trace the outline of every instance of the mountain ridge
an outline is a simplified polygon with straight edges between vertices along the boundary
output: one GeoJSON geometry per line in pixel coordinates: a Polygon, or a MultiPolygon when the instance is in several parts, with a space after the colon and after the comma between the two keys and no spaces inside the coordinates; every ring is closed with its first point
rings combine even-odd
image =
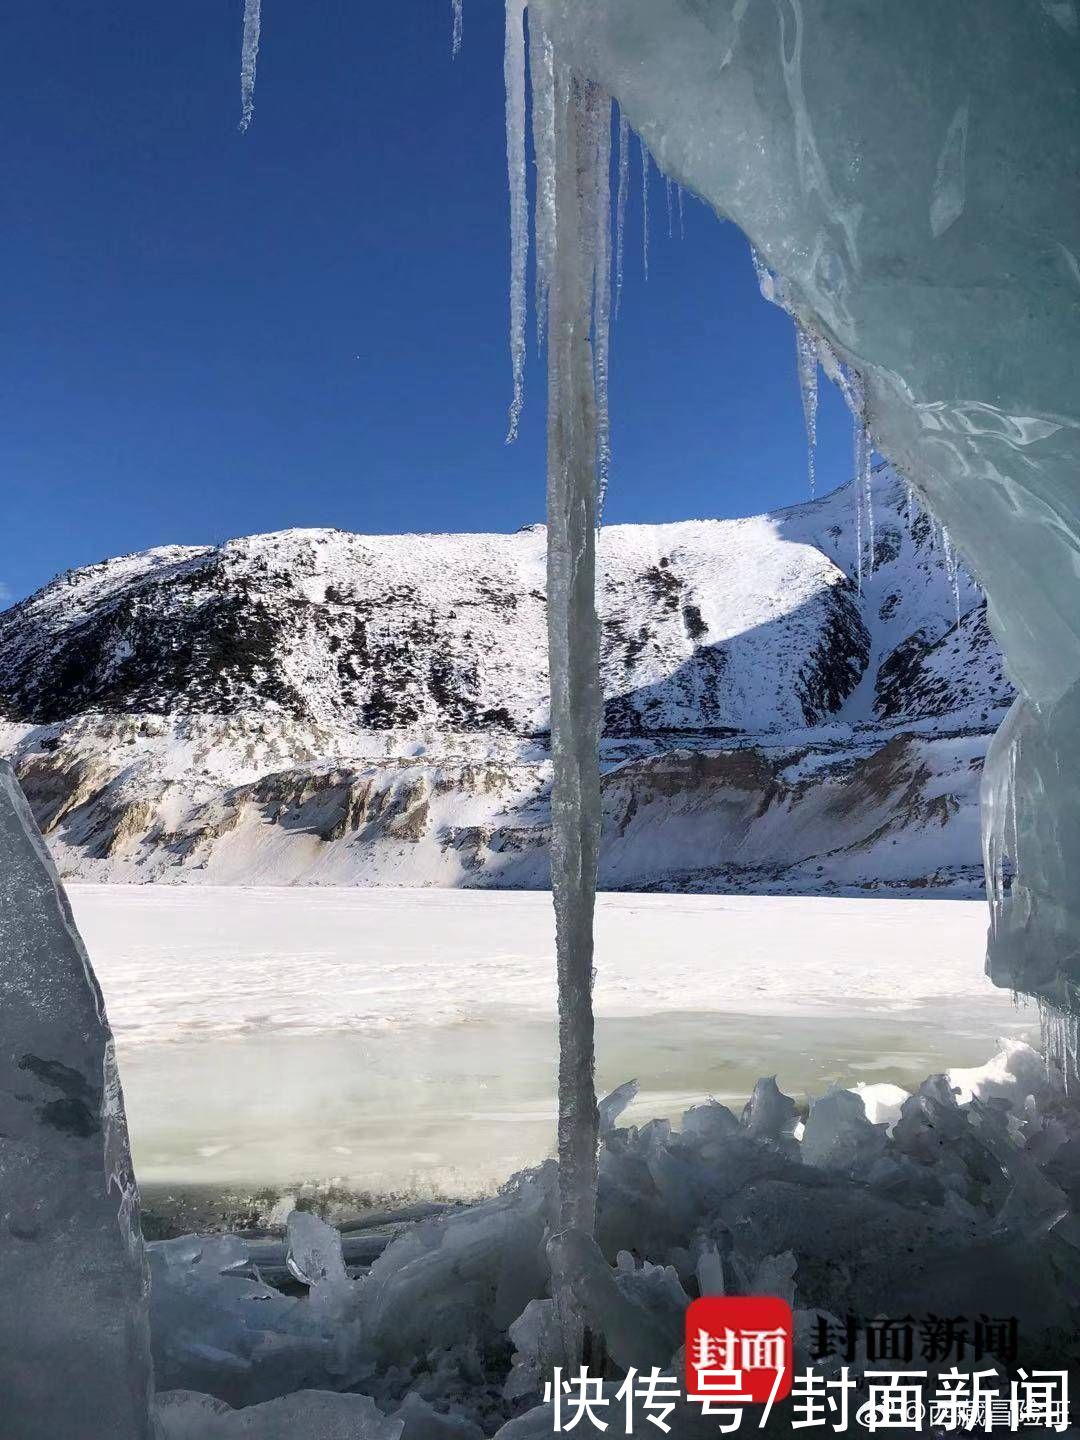
{"type": "MultiPolygon", "coordinates": [[[[545,885],[548,769],[544,527],[532,525],[509,535],[363,536],[312,528],[239,538],[219,546],[164,546],[67,573],[0,615],[0,735],[65,874],[90,878],[296,882],[545,885]]],[[[852,486],[766,516],[606,527],[600,538],[606,828],[602,881],[627,887],[690,883],[872,887],[890,882],[871,832],[847,839],[835,819],[852,807],[912,855],[906,880],[923,889],[944,867],[971,888],[978,861],[971,820],[979,757],[959,749],[981,750],[1012,696],[976,585],[953,561],[928,516],[911,513],[906,487],[887,471],[873,477],[875,566],[858,568],[852,486]],[[893,765],[886,800],[857,801],[859,770],[905,734],[920,801],[893,765]],[[823,849],[835,857],[809,879],[806,864],[823,849]],[[943,816],[932,805],[934,788],[954,799],[943,816]],[[648,812],[651,841],[635,839],[648,812]],[[703,844],[696,867],[682,862],[703,844]]]]}

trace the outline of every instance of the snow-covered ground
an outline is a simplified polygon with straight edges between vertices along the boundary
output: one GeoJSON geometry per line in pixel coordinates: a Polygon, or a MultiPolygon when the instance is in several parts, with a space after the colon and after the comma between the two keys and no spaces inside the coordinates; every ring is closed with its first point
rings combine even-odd
{"type": "MultiPolygon", "coordinates": [[[[549,1152],[553,1137],[555,1060],[553,931],[549,895],[523,892],[137,887],[73,885],[71,902],[101,981],[117,1037],[138,1169],[145,1184],[284,1185],[314,1179],[379,1193],[477,1193],[549,1152]]],[[[635,1076],[643,1087],[632,1117],[673,1116],[704,1095],[741,1103],[761,1074],[776,1074],[788,1093],[820,1096],[832,1082],[889,1081],[913,1087],[932,1070],[984,1061],[1002,1036],[1032,1035],[1037,1019],[982,977],[985,905],[962,901],[641,895],[602,895],[597,924],[597,1000],[600,1081],[607,1088],[635,1076]]]]}

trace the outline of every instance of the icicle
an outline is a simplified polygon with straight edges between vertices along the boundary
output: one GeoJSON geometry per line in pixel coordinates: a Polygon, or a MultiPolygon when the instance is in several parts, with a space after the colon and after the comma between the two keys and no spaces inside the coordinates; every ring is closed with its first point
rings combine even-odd
{"type": "Polygon", "coordinates": [[[855,494],[856,520],[856,568],[858,593],[862,596],[863,588],[863,492],[861,480],[863,464],[862,452],[866,430],[856,422],[853,433],[854,437],[854,473],[853,486],[855,494]]]}
{"type": "Polygon", "coordinates": [[[682,186],[678,184],[677,189],[678,211],[679,218],[680,240],[685,241],[684,193],[682,186]]]}
{"type": "Polygon", "coordinates": [[[242,115],[239,128],[242,133],[247,131],[253,117],[257,57],[259,48],[261,27],[261,0],[245,0],[241,80],[242,104],[242,115]]]}
{"type": "Polygon", "coordinates": [[[868,565],[870,577],[876,572],[876,551],[874,505],[873,499],[872,468],[873,444],[871,435],[865,419],[865,402],[862,411],[862,423],[863,433],[861,450],[862,454],[862,482],[865,499],[868,535],[868,565]]]}
{"type": "Polygon", "coordinates": [[[535,16],[530,11],[529,26],[529,49],[535,161],[537,170],[535,210],[537,342],[540,349],[543,344],[550,286],[555,254],[555,92],[553,47],[548,37],[544,35],[535,16]]]}
{"type": "Polygon", "coordinates": [[[1005,827],[1004,766],[988,764],[984,772],[982,843],[984,872],[988,889],[991,939],[995,939],[999,933],[1004,903],[1004,833],[1005,827]]]}
{"type": "Polygon", "coordinates": [[[452,55],[455,59],[461,51],[463,36],[463,0],[452,0],[452,55]]]}
{"type": "Polygon", "coordinates": [[[628,120],[620,108],[619,128],[618,177],[616,211],[616,283],[615,316],[619,314],[623,284],[625,224],[629,184],[630,148],[630,136],[628,120]]]}
{"type": "Polygon", "coordinates": [[[665,175],[665,187],[667,211],[668,223],[668,235],[669,241],[673,239],[674,228],[673,225],[673,187],[671,179],[665,175]]]}
{"type": "Polygon", "coordinates": [[[645,279],[648,280],[649,264],[649,191],[650,157],[644,139],[640,139],[640,149],[642,165],[643,232],[643,258],[645,279]]]}
{"type": "Polygon", "coordinates": [[[955,607],[957,631],[961,629],[961,607],[959,585],[959,568],[956,554],[948,529],[942,525],[942,539],[946,574],[952,588],[955,607]]]}
{"type": "Polygon", "coordinates": [[[906,528],[909,538],[912,538],[913,528],[913,488],[910,483],[906,483],[906,528]]]}
{"type": "MultiPolygon", "coordinates": [[[[558,1141],[560,1223],[562,1230],[595,1231],[598,1125],[594,1078],[594,1027],[592,1001],[593,920],[600,827],[599,744],[602,714],[596,598],[597,426],[594,365],[589,332],[597,311],[597,235],[607,216],[600,170],[606,170],[611,158],[602,154],[603,110],[610,114],[610,99],[557,63],[555,118],[556,158],[556,248],[550,296],[548,451],[548,623],[551,690],[552,816],[551,866],[556,922],[560,1036],[558,1141]]],[[[555,1293],[566,1361],[575,1372],[582,1360],[584,1329],[571,1290],[556,1274],[555,1293]]]]}
{"type": "Polygon", "coordinates": [[[610,469],[609,366],[610,350],[611,278],[611,219],[610,164],[612,144],[612,109],[610,99],[606,105],[601,101],[595,108],[593,144],[595,174],[594,223],[594,274],[593,333],[596,408],[598,485],[597,524],[601,522],[610,469]]]}
{"type": "Polygon", "coordinates": [[[504,68],[506,99],[506,132],[511,224],[510,341],[513,376],[513,396],[509,414],[507,443],[516,441],[524,398],[527,260],[529,239],[526,164],[526,55],[524,25],[525,0],[506,0],[504,68]]]}
{"type": "Polygon", "coordinates": [[[818,404],[818,353],[816,340],[796,321],[797,355],[798,371],[808,446],[808,466],[810,493],[813,498],[816,491],[816,427],[818,404]]]}

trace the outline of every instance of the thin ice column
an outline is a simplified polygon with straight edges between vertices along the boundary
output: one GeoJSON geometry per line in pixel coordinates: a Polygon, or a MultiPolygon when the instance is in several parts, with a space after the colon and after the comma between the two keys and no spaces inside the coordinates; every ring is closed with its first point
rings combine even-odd
{"type": "Polygon", "coordinates": [[[596,606],[597,426],[591,332],[594,302],[599,116],[608,98],[557,64],[555,115],[556,253],[549,305],[548,525],[548,615],[551,692],[553,795],[552,881],[556,914],[560,1042],[559,1097],[560,1208],[562,1226],[593,1234],[596,1202],[598,1123],[594,1083],[594,1029],[592,1003],[593,920],[600,825],[599,744],[602,708],[599,674],[599,625],[596,606]]]}
{"type": "Polygon", "coordinates": [[[0,1434],[13,1440],[150,1440],[151,1371],[145,1271],[138,1205],[112,1039],[97,984],[48,854],[9,766],[0,760],[0,1295],[0,1434]]]}
{"type": "Polygon", "coordinates": [[[261,0],[245,0],[241,76],[242,115],[239,128],[243,133],[250,127],[254,112],[254,97],[257,61],[261,29],[261,0]]]}

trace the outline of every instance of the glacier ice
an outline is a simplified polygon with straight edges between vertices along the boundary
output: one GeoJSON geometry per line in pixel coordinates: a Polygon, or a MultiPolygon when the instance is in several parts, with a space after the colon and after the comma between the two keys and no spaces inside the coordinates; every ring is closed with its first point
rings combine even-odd
{"type": "Polygon", "coordinates": [[[253,118],[256,70],[261,28],[261,0],[245,0],[241,69],[241,86],[242,114],[239,126],[242,133],[247,131],[253,118]]]}
{"type": "Polygon", "coordinates": [[[6,1440],[49,1440],[77,1434],[81,1440],[149,1440],[152,1384],[145,1268],[137,1191],[131,1164],[122,1094],[102,996],[51,861],[8,764],[0,761],[0,990],[2,996],[0,1062],[0,1273],[3,1289],[0,1322],[0,1422],[6,1440]]]}
{"type": "Polygon", "coordinates": [[[861,0],[787,0],[752,6],[733,0],[529,0],[562,61],[611,92],[663,171],[741,227],[782,287],[784,304],[863,384],[872,446],[897,464],[989,595],[992,625],[1022,698],[992,752],[987,774],[988,851],[997,859],[1008,843],[1007,816],[1017,815],[1013,890],[996,893],[988,964],[996,981],[1038,995],[1056,1012],[1080,1008],[1080,893],[1072,880],[1080,866],[1080,794],[1058,777],[1075,773],[1080,695],[1080,485],[1080,413],[1073,373],[1080,335],[1080,39],[1074,11],[982,0],[878,9],[870,26],[861,0]]]}

